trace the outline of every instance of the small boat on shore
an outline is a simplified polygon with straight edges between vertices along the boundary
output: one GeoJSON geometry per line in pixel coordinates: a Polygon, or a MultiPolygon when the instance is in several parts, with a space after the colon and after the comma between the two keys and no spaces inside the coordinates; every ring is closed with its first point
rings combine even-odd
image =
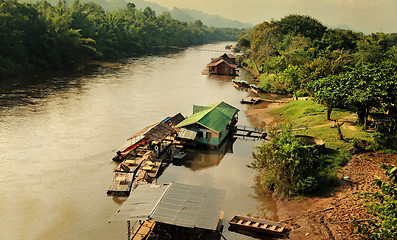
{"type": "Polygon", "coordinates": [[[232,82],[233,86],[237,87],[238,88],[249,88],[249,83],[247,81],[243,80],[241,80],[233,79],[232,82]]]}
{"type": "Polygon", "coordinates": [[[258,97],[247,97],[243,99],[239,102],[241,103],[250,104],[256,104],[262,101],[262,99],[258,97]]]}
{"type": "Polygon", "coordinates": [[[276,222],[269,221],[261,219],[254,218],[246,216],[235,215],[229,222],[230,226],[237,230],[250,231],[254,231],[260,233],[270,234],[273,235],[281,235],[286,227],[283,224],[276,222]]]}
{"type": "Polygon", "coordinates": [[[257,86],[253,84],[250,84],[250,90],[255,93],[257,94],[264,93],[264,91],[260,88],[257,86]]]}

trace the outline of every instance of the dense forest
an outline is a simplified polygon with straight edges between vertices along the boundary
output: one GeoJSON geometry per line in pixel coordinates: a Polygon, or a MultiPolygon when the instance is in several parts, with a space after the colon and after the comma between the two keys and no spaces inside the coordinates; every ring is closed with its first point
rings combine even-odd
{"type": "Polygon", "coordinates": [[[148,7],[143,10],[136,10],[134,3],[128,3],[125,8],[112,11],[106,11],[99,5],[93,2],[83,3],[76,0],[69,7],[65,0],[61,0],[54,6],[45,0],[34,3],[20,3],[15,0],[0,0],[0,78],[33,70],[54,69],[68,67],[85,63],[94,59],[108,59],[146,54],[160,47],[184,47],[216,41],[225,40],[237,40],[242,30],[238,29],[206,27],[200,20],[190,23],[186,23],[174,19],[166,12],[158,15],[148,7]]]}
{"type": "Polygon", "coordinates": [[[308,95],[328,107],[328,120],[333,108],[339,106],[344,106],[358,113],[361,122],[366,128],[369,115],[381,115],[387,119],[387,125],[385,131],[396,133],[397,129],[397,33],[375,33],[366,35],[348,30],[336,29],[329,29],[317,20],[308,16],[296,15],[289,15],[277,21],[265,22],[245,32],[240,38],[238,42],[246,54],[240,58],[240,63],[260,78],[260,87],[266,91],[278,93],[291,93],[297,96],[308,95]]]}

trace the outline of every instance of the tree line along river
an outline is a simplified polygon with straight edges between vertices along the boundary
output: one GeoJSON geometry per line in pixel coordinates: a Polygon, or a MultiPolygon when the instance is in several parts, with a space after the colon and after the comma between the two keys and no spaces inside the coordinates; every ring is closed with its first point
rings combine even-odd
{"type": "MultiPolygon", "coordinates": [[[[126,222],[107,223],[109,219],[125,199],[105,195],[112,176],[114,150],[132,135],[147,126],[180,112],[185,116],[191,115],[193,104],[204,105],[224,101],[240,109],[238,125],[253,125],[245,115],[246,107],[238,101],[247,96],[247,92],[236,90],[231,83],[231,77],[201,75],[202,71],[211,58],[221,55],[228,42],[193,47],[182,51],[159,55],[128,59],[113,63],[105,63],[100,66],[83,72],[53,76],[27,77],[19,79],[9,79],[1,83],[0,98],[0,201],[0,239],[127,239],[126,222]]],[[[237,139],[231,147],[217,151],[199,151],[183,166],[169,166],[158,179],[159,184],[172,181],[187,184],[212,187],[227,190],[223,208],[225,212],[224,233],[227,239],[251,239],[229,231],[227,222],[234,214],[258,216],[275,220],[276,209],[273,202],[254,187],[254,170],[245,167],[252,161],[252,151],[258,142],[237,139]]],[[[240,71],[239,79],[247,79],[249,75],[240,71]]]]}

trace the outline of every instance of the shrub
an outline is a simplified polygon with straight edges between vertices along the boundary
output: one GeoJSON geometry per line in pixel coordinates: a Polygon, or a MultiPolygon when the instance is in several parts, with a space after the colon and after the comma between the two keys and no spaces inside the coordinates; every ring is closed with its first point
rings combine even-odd
{"type": "Polygon", "coordinates": [[[318,149],[315,147],[306,145],[299,139],[294,137],[292,133],[292,128],[290,124],[289,126],[281,126],[280,130],[271,129],[269,132],[270,142],[260,145],[253,154],[255,160],[253,162],[250,166],[260,172],[262,179],[262,183],[267,187],[282,197],[310,193],[318,187],[316,170],[319,165],[317,162],[320,155],[318,149]]]}
{"type": "Polygon", "coordinates": [[[356,233],[364,239],[397,239],[397,167],[392,165],[388,166],[382,163],[381,166],[385,171],[388,181],[383,181],[375,178],[374,183],[380,190],[380,192],[369,194],[369,198],[374,201],[369,206],[369,211],[374,217],[372,220],[365,223],[354,222],[354,226],[356,227],[356,233]]]}

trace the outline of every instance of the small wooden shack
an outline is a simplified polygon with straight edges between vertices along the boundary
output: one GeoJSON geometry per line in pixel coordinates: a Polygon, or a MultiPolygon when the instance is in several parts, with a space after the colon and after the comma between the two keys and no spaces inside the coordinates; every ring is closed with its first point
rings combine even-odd
{"type": "Polygon", "coordinates": [[[210,74],[228,75],[232,75],[233,76],[237,75],[237,66],[235,61],[235,57],[233,55],[225,53],[221,56],[212,60],[207,66],[210,74]]]}
{"type": "Polygon", "coordinates": [[[212,148],[216,148],[221,145],[221,144],[230,131],[231,127],[237,123],[238,119],[237,115],[239,111],[238,109],[222,101],[222,102],[217,103],[206,106],[193,105],[193,115],[187,118],[176,126],[177,127],[181,128],[178,137],[187,140],[192,140],[199,145],[204,145],[212,148]]]}

